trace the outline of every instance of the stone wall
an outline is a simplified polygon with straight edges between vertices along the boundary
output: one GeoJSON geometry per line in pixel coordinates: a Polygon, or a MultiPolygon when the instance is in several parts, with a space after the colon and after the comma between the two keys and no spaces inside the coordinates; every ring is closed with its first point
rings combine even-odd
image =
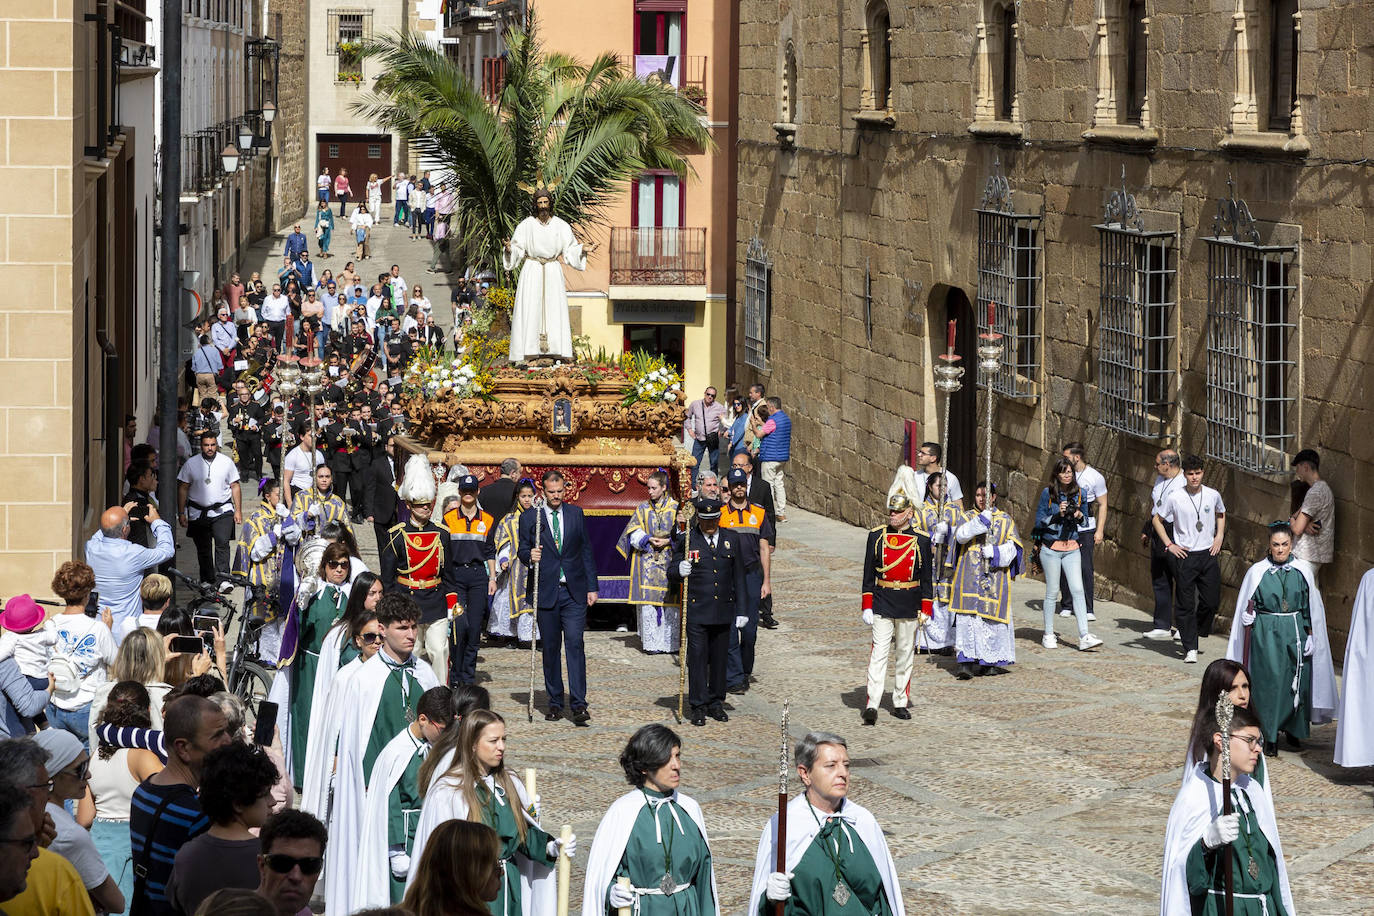
{"type": "Polygon", "coordinates": [[[269,230],[274,231],[303,216],[313,195],[313,176],[306,171],[308,162],[307,131],[308,115],[307,54],[310,47],[307,0],[268,0],[269,30],[281,43],[278,94],[278,114],[273,126],[274,154],[278,159],[278,172],[274,203],[275,226],[269,230]]]}
{"type": "MultiPolygon", "coordinates": [[[[1374,229],[1363,213],[1374,190],[1368,165],[1348,161],[1374,154],[1368,133],[1374,24],[1353,0],[1337,0],[1303,11],[1298,68],[1308,157],[1276,152],[1272,136],[1257,137],[1242,150],[1223,150],[1234,87],[1230,5],[1152,2],[1146,63],[1154,145],[1130,131],[1117,143],[1088,141],[1096,100],[1093,3],[1020,3],[1019,122],[995,137],[973,134],[978,3],[891,3],[892,129],[857,127],[864,3],[799,0],[742,0],[740,61],[739,259],[757,235],[773,258],[770,371],[752,369],[737,352],[741,386],[757,378],[784,401],[796,423],[788,492],[801,505],[857,523],[874,524],[900,455],[904,417],[920,420],[923,438],[939,438],[931,366],[943,346],[946,295],[957,289],[977,301],[977,207],[996,157],[1021,206],[1043,211],[1038,396],[1019,402],[999,397],[992,471],[1023,527],[1063,441],[1081,438],[1109,482],[1113,512],[1096,559],[1099,593],[1143,606],[1149,593],[1148,563],[1138,535],[1147,518],[1153,454],[1162,443],[1206,453],[1207,245],[1218,200],[1228,196],[1228,176],[1270,239],[1299,242],[1297,413],[1291,450],[1312,446],[1323,453],[1323,474],[1337,494],[1337,562],[1321,574],[1337,653],[1343,644],[1352,596],[1374,557],[1374,514],[1368,493],[1374,441],[1358,434],[1374,420],[1363,391],[1374,377],[1369,288],[1374,229]],[[1099,231],[1108,194],[1123,185],[1153,224],[1177,230],[1176,395],[1162,440],[1140,439],[1098,425],[1099,231]],[[780,150],[771,124],[779,120],[784,48],[790,39],[798,62],[796,150],[780,150]],[[872,342],[865,323],[865,268],[871,276],[872,342]]],[[[1230,512],[1224,554],[1224,614],[1246,566],[1263,555],[1264,523],[1289,514],[1287,476],[1264,477],[1209,460],[1206,482],[1222,491],[1230,512]]]]}

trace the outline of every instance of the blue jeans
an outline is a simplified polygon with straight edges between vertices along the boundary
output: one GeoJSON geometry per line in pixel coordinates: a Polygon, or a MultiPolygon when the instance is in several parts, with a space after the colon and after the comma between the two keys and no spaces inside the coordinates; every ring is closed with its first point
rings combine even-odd
{"type": "Polygon", "coordinates": [[[736,628],[731,621],[726,669],[726,683],[728,688],[746,685],[754,667],[756,643],[760,614],[760,592],[763,579],[761,566],[756,565],[745,573],[745,607],[737,610],[737,614],[747,617],[748,621],[743,629],[736,628]]]}
{"type": "Polygon", "coordinates": [[[329,339],[329,331],[322,328],[317,332],[316,339],[318,354],[321,359],[326,359],[327,344],[329,339]]]}
{"type": "Polygon", "coordinates": [[[564,707],[564,682],[562,672],[562,646],[565,641],[571,709],[575,712],[586,708],[586,668],[584,642],[587,609],[585,603],[580,604],[574,599],[566,585],[561,584],[557,591],[553,608],[540,608],[536,614],[543,646],[543,671],[550,709],[558,710],[564,707]]]}
{"type": "Polygon", "coordinates": [[[1080,637],[1088,633],[1080,554],[1080,550],[1056,551],[1047,545],[1041,545],[1040,559],[1045,575],[1046,588],[1043,609],[1045,634],[1054,633],[1053,622],[1060,582],[1061,570],[1071,595],[1080,637]]]}
{"type": "Polygon", "coordinates": [[[88,722],[90,706],[89,702],[75,710],[64,710],[49,702],[46,709],[46,714],[52,727],[64,730],[78,738],[90,753],[88,722]]]}
{"type": "Polygon", "coordinates": [[[719,455],[719,448],[709,449],[704,441],[693,439],[692,454],[697,463],[693,472],[693,485],[696,486],[701,470],[709,470],[715,473],[719,455]],[[709,455],[709,463],[703,464],[701,459],[704,453],[709,455]]]}
{"type": "Polygon", "coordinates": [[[327,203],[329,202],[330,191],[327,189],[323,189],[317,188],[317,200],[327,203]]]}

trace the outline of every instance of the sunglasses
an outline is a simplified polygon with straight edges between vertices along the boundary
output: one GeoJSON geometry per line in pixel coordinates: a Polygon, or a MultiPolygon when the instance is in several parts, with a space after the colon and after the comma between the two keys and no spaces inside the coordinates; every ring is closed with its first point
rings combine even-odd
{"type": "Polygon", "coordinates": [[[288,874],[294,868],[299,867],[303,875],[308,876],[316,875],[322,870],[323,858],[319,856],[298,858],[282,854],[267,854],[262,857],[271,870],[280,874],[288,874]]]}
{"type": "Polygon", "coordinates": [[[347,568],[352,564],[345,560],[343,561],[328,561],[326,565],[331,568],[347,568]]]}
{"type": "Polygon", "coordinates": [[[383,639],[383,635],[378,633],[361,633],[358,637],[364,645],[370,645],[379,642],[383,639]]]}

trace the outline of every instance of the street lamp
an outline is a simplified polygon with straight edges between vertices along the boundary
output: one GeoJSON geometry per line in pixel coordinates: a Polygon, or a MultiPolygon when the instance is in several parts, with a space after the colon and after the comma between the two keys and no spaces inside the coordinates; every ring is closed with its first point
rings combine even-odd
{"type": "Polygon", "coordinates": [[[252,155],[254,151],[254,134],[248,123],[246,118],[239,123],[237,138],[239,149],[247,155],[252,155]]]}
{"type": "Polygon", "coordinates": [[[265,122],[270,125],[274,120],[277,113],[276,105],[269,101],[264,103],[262,110],[262,116],[265,122]]]}
{"type": "Polygon", "coordinates": [[[238,149],[230,142],[224,149],[221,154],[221,160],[225,174],[233,174],[238,168],[240,157],[238,149]]]}

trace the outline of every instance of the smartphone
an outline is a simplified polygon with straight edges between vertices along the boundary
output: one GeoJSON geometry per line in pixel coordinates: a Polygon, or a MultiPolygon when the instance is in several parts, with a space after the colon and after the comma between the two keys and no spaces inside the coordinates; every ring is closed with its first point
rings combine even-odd
{"type": "Polygon", "coordinates": [[[86,616],[93,618],[99,617],[99,592],[93,589],[89,594],[84,612],[86,616]]]}
{"type": "Polygon", "coordinates": [[[184,654],[197,655],[205,650],[204,642],[200,636],[176,636],[171,639],[169,648],[171,652],[184,654]]]}
{"type": "Polygon", "coordinates": [[[193,617],[193,628],[197,633],[213,635],[216,626],[220,625],[222,619],[216,615],[204,615],[198,614],[193,617]]]}
{"type": "Polygon", "coordinates": [[[259,705],[254,730],[254,743],[260,746],[270,746],[273,740],[278,714],[278,704],[270,701],[262,701],[259,705]]]}

